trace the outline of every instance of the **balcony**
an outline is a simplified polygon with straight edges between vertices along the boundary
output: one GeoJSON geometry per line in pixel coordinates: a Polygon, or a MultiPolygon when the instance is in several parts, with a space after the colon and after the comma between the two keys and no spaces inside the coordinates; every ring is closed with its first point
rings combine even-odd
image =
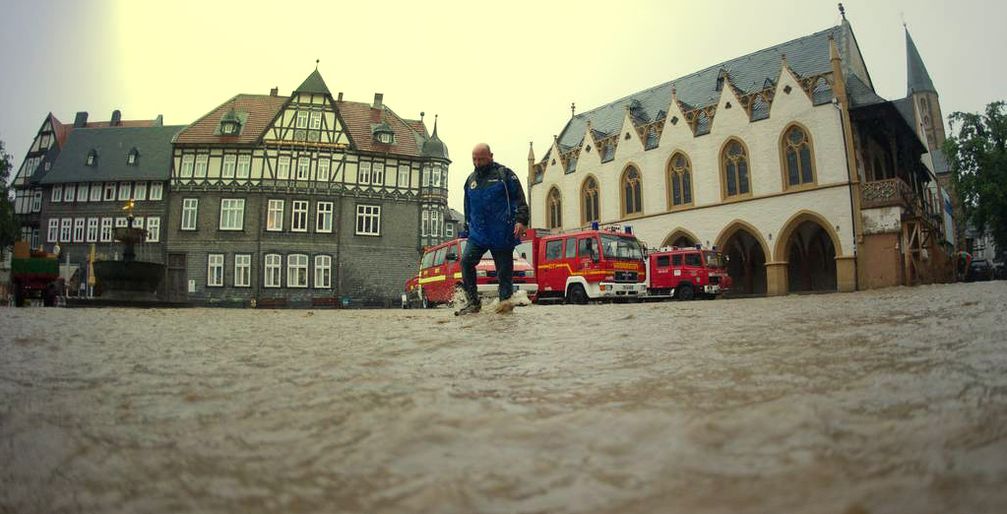
{"type": "Polygon", "coordinates": [[[899,178],[892,178],[883,180],[864,182],[861,189],[862,201],[862,208],[871,208],[897,206],[907,209],[915,207],[917,203],[915,195],[909,185],[899,178]]]}

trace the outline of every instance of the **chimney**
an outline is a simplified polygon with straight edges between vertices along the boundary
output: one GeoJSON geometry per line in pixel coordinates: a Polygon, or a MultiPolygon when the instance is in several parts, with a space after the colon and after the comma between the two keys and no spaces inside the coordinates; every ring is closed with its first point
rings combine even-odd
{"type": "Polygon", "coordinates": [[[374,98],[373,108],[378,110],[382,109],[383,105],[383,94],[381,93],[375,93],[374,98]]]}
{"type": "Polygon", "coordinates": [[[343,92],[339,91],[341,92],[338,92],[337,101],[338,102],[342,102],[343,100],[343,92]]]}
{"type": "Polygon", "coordinates": [[[158,114],[153,123],[153,126],[158,127],[159,127],[163,126],[163,114],[158,114]]]}
{"type": "Polygon", "coordinates": [[[74,124],[73,123],[74,128],[82,128],[86,126],[87,121],[88,117],[88,113],[85,111],[80,111],[76,113],[74,124]]]}
{"type": "Polygon", "coordinates": [[[121,111],[117,109],[112,112],[110,123],[109,126],[113,127],[121,125],[121,111]]]}
{"type": "Polygon", "coordinates": [[[272,87],[269,94],[272,97],[277,97],[278,95],[278,87],[272,87]]]}

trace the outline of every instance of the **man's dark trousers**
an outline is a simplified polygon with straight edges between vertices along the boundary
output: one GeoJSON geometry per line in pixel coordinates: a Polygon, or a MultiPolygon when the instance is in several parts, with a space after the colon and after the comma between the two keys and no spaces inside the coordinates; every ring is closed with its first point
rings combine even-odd
{"type": "Polygon", "coordinates": [[[483,254],[488,250],[490,251],[495,263],[499,290],[499,297],[501,301],[508,299],[513,295],[513,249],[490,249],[474,244],[469,240],[466,245],[466,249],[461,261],[463,285],[470,304],[479,304],[480,301],[477,288],[476,267],[480,261],[483,254]]]}

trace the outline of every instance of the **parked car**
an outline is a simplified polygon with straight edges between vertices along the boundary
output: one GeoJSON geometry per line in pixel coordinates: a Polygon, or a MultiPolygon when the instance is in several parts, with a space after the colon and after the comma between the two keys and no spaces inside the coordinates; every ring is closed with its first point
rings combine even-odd
{"type": "MultiPolygon", "coordinates": [[[[450,303],[461,286],[462,278],[460,261],[466,247],[467,239],[460,238],[427,248],[421,258],[418,274],[412,277],[406,282],[402,296],[402,308],[420,307],[427,308],[450,303]]],[[[530,299],[534,299],[538,289],[534,269],[516,250],[513,257],[513,286],[515,291],[526,291],[530,299]]],[[[490,253],[486,251],[476,268],[477,280],[477,289],[481,297],[494,298],[498,296],[498,281],[496,277],[495,264],[490,253]]]]}
{"type": "Polygon", "coordinates": [[[971,262],[966,280],[969,281],[988,281],[993,279],[993,269],[989,261],[985,259],[976,259],[971,262]]]}

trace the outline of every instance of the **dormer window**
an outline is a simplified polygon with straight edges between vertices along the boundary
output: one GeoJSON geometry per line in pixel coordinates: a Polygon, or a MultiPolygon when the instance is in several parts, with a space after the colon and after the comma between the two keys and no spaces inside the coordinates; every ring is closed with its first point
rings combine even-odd
{"type": "Polygon", "coordinates": [[[97,152],[93,149],[87,154],[85,162],[86,166],[95,166],[97,158],[97,152]]]}
{"type": "Polygon", "coordinates": [[[127,164],[132,165],[136,165],[138,157],[138,151],[136,148],[132,148],[127,156],[127,164]]]}
{"type": "Polygon", "coordinates": [[[390,144],[392,141],[392,134],[385,132],[383,132],[378,134],[378,140],[382,143],[390,144]]]}
{"type": "Polygon", "coordinates": [[[241,129],[243,116],[237,113],[232,108],[221,118],[219,130],[219,135],[230,136],[235,136],[239,134],[241,129]]]}

